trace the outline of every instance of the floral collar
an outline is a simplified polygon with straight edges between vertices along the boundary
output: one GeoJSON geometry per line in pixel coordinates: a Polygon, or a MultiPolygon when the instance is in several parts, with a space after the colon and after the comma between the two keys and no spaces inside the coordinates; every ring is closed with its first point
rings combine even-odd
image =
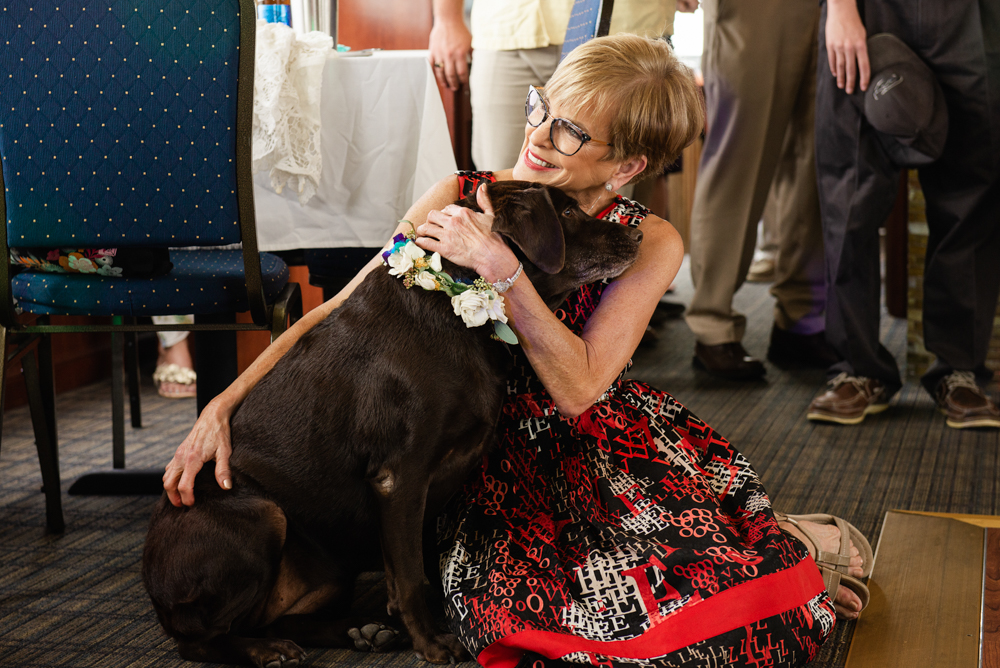
{"type": "Polygon", "coordinates": [[[507,324],[503,296],[481,277],[470,283],[454,279],[442,269],[441,256],[436,252],[428,256],[425,250],[416,245],[414,232],[398,234],[393,238],[393,247],[382,253],[383,263],[389,267],[389,274],[401,278],[407,290],[415,285],[430,291],[441,291],[450,296],[455,315],[461,316],[467,327],[477,327],[492,321],[494,328],[494,338],[513,344],[519,343],[513,331],[507,324]]]}

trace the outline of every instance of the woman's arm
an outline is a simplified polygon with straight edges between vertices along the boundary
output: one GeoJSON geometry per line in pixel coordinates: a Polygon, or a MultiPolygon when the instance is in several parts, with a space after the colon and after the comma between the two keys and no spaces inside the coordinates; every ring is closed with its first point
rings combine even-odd
{"type": "MultiPolygon", "coordinates": [[[[678,270],[683,257],[683,245],[678,232],[667,222],[651,214],[639,225],[644,234],[638,258],[634,265],[605,289],[600,303],[579,337],[573,333],[549,310],[526,277],[522,275],[504,295],[507,315],[533,368],[564,416],[575,417],[588,409],[607,389],[622,370],[638,344],[658,301],[666,291],[678,270]]],[[[489,282],[505,279],[515,272],[518,261],[499,235],[491,233],[492,211],[482,197],[479,202],[487,213],[481,215],[459,207],[448,207],[427,217],[428,223],[418,229],[418,245],[441,254],[457,264],[472,267],[489,282]]]]}
{"type": "MultiPolygon", "coordinates": [[[[324,319],[347,298],[372,270],[382,263],[379,253],[335,296],[304,316],[270,345],[229,387],[213,399],[203,410],[192,429],[167,465],[163,478],[165,490],[174,506],[194,504],[193,488],[195,477],[205,463],[214,459],[216,463],[215,476],[219,485],[225,489],[232,487],[229,465],[231,450],[229,420],[233,413],[259,381],[303,335],[324,319]]],[[[458,178],[451,174],[434,186],[409,209],[405,220],[417,225],[422,223],[431,209],[439,209],[456,200],[459,193],[458,178]]],[[[410,232],[411,228],[409,222],[400,222],[394,233],[410,232]]]]}
{"type": "Polygon", "coordinates": [[[623,369],[638,345],[660,298],[664,295],[677,272],[683,258],[683,244],[677,231],[666,221],[650,215],[639,225],[644,235],[636,263],[605,288],[599,304],[579,336],[570,331],[545,305],[528,281],[518,281],[506,294],[507,311],[532,366],[563,415],[574,418],[590,408],[611,385],[623,369]]]}

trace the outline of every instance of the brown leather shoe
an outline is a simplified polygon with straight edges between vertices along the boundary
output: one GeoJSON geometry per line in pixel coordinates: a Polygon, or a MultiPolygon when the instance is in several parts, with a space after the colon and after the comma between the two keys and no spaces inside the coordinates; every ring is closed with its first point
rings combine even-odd
{"type": "Polygon", "coordinates": [[[1000,428],[1000,412],[975,381],[974,373],[969,371],[952,372],[939,381],[935,397],[941,411],[947,416],[946,424],[950,427],[958,429],[967,428],[1000,428]]]}
{"type": "Polygon", "coordinates": [[[739,341],[715,345],[704,345],[700,343],[696,343],[693,365],[717,377],[733,380],[747,380],[758,379],[766,373],[766,369],[760,361],[750,356],[739,341]]]}
{"type": "Polygon", "coordinates": [[[867,414],[880,413],[888,408],[888,398],[885,386],[881,381],[867,377],[851,376],[846,373],[841,373],[830,382],[827,390],[812,401],[808,409],[807,417],[809,420],[851,425],[860,423],[867,414]]]}

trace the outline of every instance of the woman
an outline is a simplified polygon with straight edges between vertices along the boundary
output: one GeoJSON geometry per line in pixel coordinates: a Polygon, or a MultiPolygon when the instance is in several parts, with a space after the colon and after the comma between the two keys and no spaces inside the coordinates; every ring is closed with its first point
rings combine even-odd
{"type": "MultiPolygon", "coordinates": [[[[418,245],[475,270],[490,283],[514,277],[505,298],[507,316],[521,344],[497,434],[499,446],[468,482],[439,522],[443,579],[451,628],[482,664],[544,666],[548,657],[573,662],[682,664],[690,660],[796,666],[809,660],[832,629],[835,614],[855,618],[862,600],[825,567],[818,569],[806,552],[842,553],[843,581],[864,592],[857,580],[870,568],[870,550],[859,533],[829,519],[776,521],[756,473],[738,452],[667,394],[621,377],[656,305],[680,267],[684,248],[677,231],[646,209],[615,194],[616,189],[644,173],[659,174],[703,127],[699,96],[688,69],[678,62],[664,42],[623,35],[591,40],[568,56],[544,89],[528,92],[526,135],[517,166],[499,173],[465,173],[443,179],[413,206],[406,217],[416,225],[418,245]],[[480,190],[483,215],[449,204],[487,180],[524,179],[560,186],[594,215],[638,227],[644,233],[638,261],[616,281],[582,287],[554,313],[546,308],[501,237],[491,233],[491,208],[480,190]],[[820,572],[830,580],[830,599],[820,572]]],[[[192,504],[191,484],[202,463],[215,458],[217,481],[228,489],[228,417],[250,389],[301,334],[332,311],[379,261],[375,259],[342,293],[301,320],[205,410],[163,475],[172,503],[192,504]]]]}

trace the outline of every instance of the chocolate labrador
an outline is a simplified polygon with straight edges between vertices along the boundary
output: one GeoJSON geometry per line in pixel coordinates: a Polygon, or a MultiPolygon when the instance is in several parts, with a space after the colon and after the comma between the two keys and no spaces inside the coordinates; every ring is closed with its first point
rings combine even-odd
{"type": "MultiPolygon", "coordinates": [[[[503,399],[510,355],[504,344],[490,337],[492,326],[468,328],[444,294],[409,288],[382,268],[372,271],[345,302],[298,341],[251,392],[231,420],[233,490],[220,490],[209,465],[196,477],[194,506],[175,508],[164,495],[153,512],[143,556],[143,579],[160,622],[185,659],[275,668],[296,665],[305,656],[298,644],[379,650],[389,645],[397,632],[380,622],[352,617],[348,611],[357,574],[385,567],[389,613],[399,616],[419,657],[438,664],[469,657],[454,635],[436,631],[425,597],[422,529],[473,469],[490,443],[503,399]]],[[[507,239],[539,295],[554,309],[578,286],[619,275],[635,260],[642,234],[638,230],[588,217],[571,197],[554,187],[511,181],[486,185],[495,213],[493,229],[507,239]]],[[[452,277],[474,280],[474,273],[446,262],[444,268],[452,277]]],[[[457,203],[478,210],[474,194],[457,203]]]]}

